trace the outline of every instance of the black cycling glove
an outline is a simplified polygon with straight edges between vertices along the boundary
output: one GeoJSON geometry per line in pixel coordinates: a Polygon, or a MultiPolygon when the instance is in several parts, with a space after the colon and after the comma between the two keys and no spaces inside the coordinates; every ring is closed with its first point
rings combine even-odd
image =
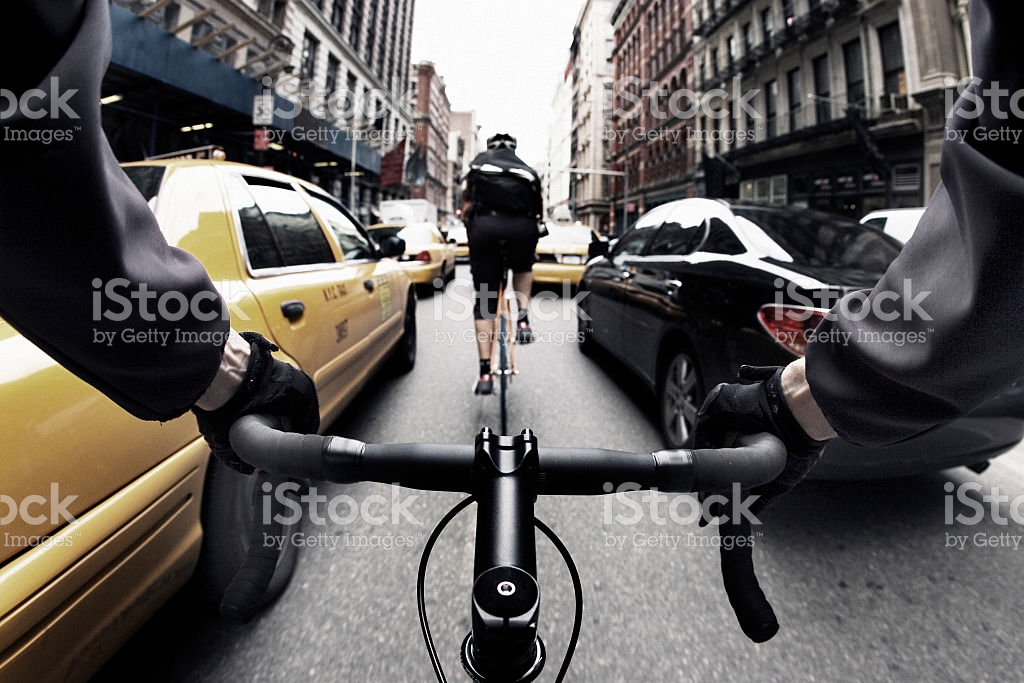
{"type": "Polygon", "coordinates": [[[770,505],[773,500],[788,492],[800,482],[818,461],[827,442],[811,439],[790,411],[782,392],[781,379],[783,368],[742,366],[738,378],[753,383],[743,384],[720,384],[711,391],[698,413],[696,419],[695,448],[712,448],[728,446],[735,435],[768,432],[778,437],[787,446],[787,463],[781,474],[773,481],[751,490],[761,496],[749,507],[755,515],[770,505]]]}
{"type": "Polygon", "coordinates": [[[256,332],[245,332],[240,335],[250,343],[251,351],[245,375],[235,394],[224,406],[210,412],[193,407],[200,431],[211,448],[212,454],[233,469],[245,474],[252,474],[256,469],[240,459],[231,448],[228,435],[231,427],[239,417],[249,414],[279,415],[287,419],[291,430],[302,433],[315,433],[319,427],[319,408],[315,385],[308,375],[289,364],[273,358],[272,353],[279,348],[256,332]]]}

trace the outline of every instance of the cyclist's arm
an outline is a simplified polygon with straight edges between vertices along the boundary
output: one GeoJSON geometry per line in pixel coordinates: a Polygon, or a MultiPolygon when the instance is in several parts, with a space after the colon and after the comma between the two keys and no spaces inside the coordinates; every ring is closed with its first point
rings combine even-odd
{"type": "Polygon", "coordinates": [[[1024,156],[1016,141],[1024,129],[1024,121],[1010,111],[1010,97],[1024,89],[1024,55],[1018,47],[1024,30],[1024,16],[1016,4],[991,0],[971,0],[974,72],[979,84],[970,87],[985,111],[973,119],[980,105],[962,99],[955,108],[967,114],[951,117],[943,149],[940,184],[912,239],[872,291],[864,307],[846,301],[847,309],[867,316],[858,321],[840,313],[819,326],[806,354],[807,386],[828,423],[842,438],[861,444],[890,444],[965,414],[1024,375],[1024,357],[1018,337],[1024,322],[1024,243],[1020,231],[1024,215],[1024,156]],[[997,101],[983,90],[998,87],[1007,94],[997,101]],[[880,300],[887,291],[899,295],[895,303],[880,300]],[[1005,137],[996,141],[982,139],[996,131],[1005,137]],[[885,320],[894,309],[898,312],[897,320],[885,320]]]}
{"type": "Polygon", "coordinates": [[[43,91],[39,97],[26,97],[28,106],[11,107],[1,99],[0,174],[0,315],[48,354],[136,416],[146,419],[169,419],[187,411],[204,394],[220,371],[223,376],[214,394],[230,392],[232,368],[220,369],[229,328],[227,309],[200,263],[190,255],[167,245],[148,206],[118,166],[101,128],[99,106],[100,86],[111,50],[108,1],[104,0],[12,0],[4,5],[4,40],[0,40],[0,83],[18,97],[32,87],[43,91]],[[155,315],[157,299],[167,292],[179,293],[188,301],[200,300],[199,317],[191,312],[174,323],[155,315]],[[107,284],[124,281],[115,291],[124,297],[129,313],[123,320],[110,319],[105,313],[119,317],[126,306],[104,295],[107,284]],[[177,330],[189,330],[219,343],[174,343],[177,330]],[[150,298],[144,315],[140,300],[128,298],[145,283],[150,298]],[[25,110],[46,112],[42,119],[25,116],[25,110]],[[32,36],[28,46],[11,36],[32,36]]]}

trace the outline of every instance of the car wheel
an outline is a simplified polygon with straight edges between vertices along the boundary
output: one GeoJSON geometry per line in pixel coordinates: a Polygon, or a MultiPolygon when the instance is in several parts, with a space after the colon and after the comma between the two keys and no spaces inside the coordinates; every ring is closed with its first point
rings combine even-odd
{"type": "Polygon", "coordinates": [[[412,370],[416,362],[417,344],[416,298],[410,290],[407,302],[403,326],[403,334],[394,351],[391,361],[391,367],[393,371],[399,374],[407,373],[412,370]]]}
{"type": "Polygon", "coordinates": [[[703,399],[703,395],[698,368],[690,353],[681,351],[671,353],[663,365],[659,385],[658,404],[662,434],[668,448],[683,448],[692,446],[692,440],[697,412],[703,399]]]}
{"type": "MultiPolygon", "coordinates": [[[[207,471],[201,515],[203,534],[200,558],[195,578],[201,596],[213,605],[219,605],[228,586],[243,563],[254,528],[254,513],[262,509],[262,499],[265,494],[257,488],[258,477],[238,473],[211,456],[207,471]]],[[[298,548],[294,543],[283,542],[275,572],[263,596],[261,607],[267,607],[282,594],[290,581],[298,560],[298,548]]],[[[294,523],[281,525],[281,537],[287,540],[300,529],[301,519],[297,519],[294,523]]],[[[278,486],[289,483],[289,478],[275,476],[270,481],[277,496],[278,486]]],[[[292,489],[297,496],[302,487],[293,483],[286,492],[292,489]]]]}
{"type": "Polygon", "coordinates": [[[593,330],[592,320],[589,319],[589,312],[585,304],[585,299],[581,299],[577,304],[577,340],[580,351],[585,355],[589,356],[593,354],[595,350],[595,343],[592,338],[593,330]]]}

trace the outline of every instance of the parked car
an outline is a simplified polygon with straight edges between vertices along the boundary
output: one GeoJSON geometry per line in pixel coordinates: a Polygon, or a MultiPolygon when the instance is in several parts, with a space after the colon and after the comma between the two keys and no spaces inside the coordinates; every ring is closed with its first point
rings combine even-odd
{"type": "MultiPolygon", "coordinates": [[[[0,319],[0,407],[3,474],[0,489],[0,681],[85,681],[166,601],[191,579],[217,600],[240,563],[252,524],[256,477],[243,476],[212,459],[191,414],[163,423],[137,420],[54,361],[0,319]],[[32,514],[8,514],[14,507],[32,514]]],[[[129,164],[124,169],[150,202],[169,242],[198,256],[230,306],[234,329],[259,331],[281,348],[278,357],[301,367],[315,380],[325,429],[381,367],[390,362],[398,370],[411,370],[416,358],[415,297],[409,277],[394,259],[384,256],[404,251],[398,240],[375,247],[364,230],[334,198],[309,183],[259,168],[215,161],[166,161],[129,164]]],[[[295,562],[296,546],[287,543],[267,598],[283,591],[295,562]]]]}
{"type": "Polygon", "coordinates": [[[535,284],[560,284],[567,281],[572,287],[578,285],[586,263],[589,259],[592,246],[606,240],[589,226],[579,224],[566,226],[550,222],[547,225],[547,234],[539,239],[536,251],[536,260],[533,266],[533,275],[535,284]]]}
{"type": "Polygon", "coordinates": [[[876,227],[902,243],[906,243],[913,234],[926,208],[904,208],[873,211],[863,217],[860,222],[865,225],[876,227]]]}
{"type": "MultiPolygon", "coordinates": [[[[580,324],[580,347],[587,353],[600,346],[630,369],[656,398],[658,423],[669,448],[689,444],[697,411],[709,389],[722,382],[735,381],[739,365],[784,365],[802,355],[806,336],[842,293],[872,286],[900,251],[900,243],[880,232],[844,218],[810,210],[729,203],[716,200],[686,199],[654,208],[637,221],[608,254],[590,262],[579,285],[582,292],[580,324]]],[[[1024,402],[1019,388],[1000,395],[971,415],[908,441],[883,448],[861,448],[840,440],[832,440],[813,476],[824,479],[852,479],[903,475],[964,465],[979,466],[1016,445],[1024,435],[1024,402]]]]}
{"type": "Polygon", "coordinates": [[[371,237],[379,242],[390,237],[397,237],[405,241],[406,246],[404,254],[400,256],[400,262],[412,279],[415,284],[425,287],[432,286],[437,288],[453,279],[456,263],[456,245],[454,239],[446,239],[434,223],[426,222],[411,222],[409,223],[387,223],[371,225],[368,229],[371,237]]]}

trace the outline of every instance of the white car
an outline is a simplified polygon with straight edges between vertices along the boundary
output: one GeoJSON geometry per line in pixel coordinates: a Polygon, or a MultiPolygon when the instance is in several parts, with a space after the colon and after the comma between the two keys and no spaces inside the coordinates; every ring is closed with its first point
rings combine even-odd
{"type": "Polygon", "coordinates": [[[887,234],[904,243],[908,241],[914,232],[925,209],[924,207],[879,210],[870,213],[861,218],[860,223],[878,228],[887,234]]]}

